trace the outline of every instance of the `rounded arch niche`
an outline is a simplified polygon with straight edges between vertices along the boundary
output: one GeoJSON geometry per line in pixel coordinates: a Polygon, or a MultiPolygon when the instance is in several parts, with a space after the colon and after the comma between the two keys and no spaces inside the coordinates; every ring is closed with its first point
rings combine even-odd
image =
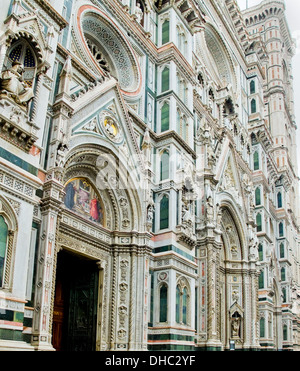
{"type": "Polygon", "coordinates": [[[124,93],[131,94],[136,94],[140,91],[141,83],[141,77],[140,68],[133,50],[116,24],[98,9],[92,6],[82,6],[78,11],[77,19],[80,36],[85,52],[89,55],[88,62],[91,62],[95,70],[102,74],[109,74],[118,80],[121,88],[124,93]]]}
{"type": "MultiPolygon", "coordinates": [[[[143,229],[143,219],[141,207],[141,196],[130,174],[126,168],[118,159],[115,154],[105,147],[90,143],[87,147],[87,144],[77,145],[72,148],[67,156],[65,165],[64,180],[66,186],[75,179],[86,179],[87,183],[91,185],[91,195],[86,201],[84,214],[78,216],[95,223],[110,231],[130,231],[134,230],[139,231],[143,229]],[[96,198],[98,202],[98,209],[99,219],[92,217],[88,203],[96,198]],[[102,215],[103,224],[99,223],[102,215]]],[[[71,189],[71,203],[67,205],[64,202],[64,208],[69,211],[82,213],[82,208],[80,204],[78,209],[69,209],[74,206],[73,201],[73,194],[77,191],[71,189]]],[[[83,197],[88,197],[83,192],[83,197]]],[[[93,205],[96,207],[96,200],[93,205]]],[[[85,188],[83,183],[83,190],[85,188]]]]}

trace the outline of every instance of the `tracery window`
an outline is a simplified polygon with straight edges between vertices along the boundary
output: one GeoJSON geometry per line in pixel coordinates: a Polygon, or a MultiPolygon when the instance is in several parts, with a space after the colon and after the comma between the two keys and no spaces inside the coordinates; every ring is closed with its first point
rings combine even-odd
{"type": "Polygon", "coordinates": [[[0,287],[4,286],[3,285],[3,279],[5,263],[6,252],[7,248],[8,236],[8,227],[3,217],[4,216],[0,216],[0,287]]]}
{"type": "Polygon", "coordinates": [[[188,316],[189,316],[188,310],[189,311],[190,304],[189,299],[190,301],[189,289],[187,285],[187,283],[185,279],[181,279],[177,285],[176,288],[176,322],[181,324],[188,325],[189,320],[188,316]]]}
{"type": "Polygon", "coordinates": [[[5,198],[0,197],[0,202],[2,206],[0,209],[0,289],[4,289],[9,290],[11,289],[13,274],[15,251],[17,232],[18,227],[15,213],[5,198]]]}
{"type": "Polygon", "coordinates": [[[14,42],[8,52],[7,58],[5,62],[5,67],[10,68],[13,62],[17,62],[21,63],[24,67],[25,71],[23,75],[25,83],[30,87],[34,87],[34,81],[36,73],[37,61],[33,50],[27,41],[23,39],[19,40],[21,41],[14,42]]]}
{"type": "Polygon", "coordinates": [[[97,44],[90,39],[86,38],[87,44],[92,54],[99,65],[102,69],[108,73],[112,72],[111,71],[109,64],[106,58],[105,58],[101,49],[97,44]]]}

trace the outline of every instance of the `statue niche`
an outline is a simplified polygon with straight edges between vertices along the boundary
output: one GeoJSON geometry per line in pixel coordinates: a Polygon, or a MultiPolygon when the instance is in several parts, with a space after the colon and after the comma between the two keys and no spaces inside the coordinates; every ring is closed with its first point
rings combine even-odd
{"type": "Polygon", "coordinates": [[[33,99],[34,96],[33,89],[29,87],[23,79],[23,74],[25,71],[24,66],[20,62],[16,61],[12,63],[12,67],[7,70],[2,72],[1,76],[0,85],[1,94],[6,94],[10,96],[14,99],[16,103],[20,105],[27,106],[29,102],[33,99]]]}
{"type": "Polygon", "coordinates": [[[136,0],[136,3],[134,12],[136,19],[137,22],[143,26],[144,26],[144,17],[145,7],[143,3],[144,2],[140,0],[136,0]]]}
{"type": "Polygon", "coordinates": [[[13,43],[7,54],[1,75],[0,84],[0,90],[1,94],[12,98],[18,105],[26,107],[34,97],[33,85],[36,74],[36,68],[37,64],[34,52],[29,44],[26,40],[23,39],[13,43]]]}

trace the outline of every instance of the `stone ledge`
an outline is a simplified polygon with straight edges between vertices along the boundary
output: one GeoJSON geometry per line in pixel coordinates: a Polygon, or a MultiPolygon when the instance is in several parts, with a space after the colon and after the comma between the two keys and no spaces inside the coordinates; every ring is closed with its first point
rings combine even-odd
{"type": "Polygon", "coordinates": [[[35,124],[31,123],[28,119],[27,109],[24,107],[19,105],[8,95],[0,92],[0,128],[1,126],[0,136],[7,141],[28,152],[32,148],[33,144],[38,140],[37,133],[39,129],[35,124]]]}

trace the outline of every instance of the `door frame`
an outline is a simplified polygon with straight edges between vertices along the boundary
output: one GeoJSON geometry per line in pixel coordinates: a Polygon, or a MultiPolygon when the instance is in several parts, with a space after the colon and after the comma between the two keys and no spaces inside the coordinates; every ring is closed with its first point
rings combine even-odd
{"type": "MultiPolygon", "coordinates": [[[[97,320],[96,327],[96,343],[95,347],[96,351],[104,350],[104,351],[108,349],[108,329],[109,307],[110,287],[108,274],[109,260],[108,246],[101,246],[97,240],[87,241],[87,239],[83,240],[84,236],[71,236],[64,231],[59,231],[57,235],[56,248],[56,254],[55,258],[57,263],[58,252],[62,250],[68,251],[76,255],[82,256],[90,260],[94,260],[99,269],[98,284],[97,320]]],[[[51,308],[53,314],[55,293],[55,282],[52,288],[52,295],[51,308]]],[[[55,267],[53,280],[56,281],[56,276],[57,268],[55,267]]],[[[53,324],[53,315],[51,320],[53,324]]],[[[52,333],[52,325],[51,327],[51,335],[52,333]]]]}

